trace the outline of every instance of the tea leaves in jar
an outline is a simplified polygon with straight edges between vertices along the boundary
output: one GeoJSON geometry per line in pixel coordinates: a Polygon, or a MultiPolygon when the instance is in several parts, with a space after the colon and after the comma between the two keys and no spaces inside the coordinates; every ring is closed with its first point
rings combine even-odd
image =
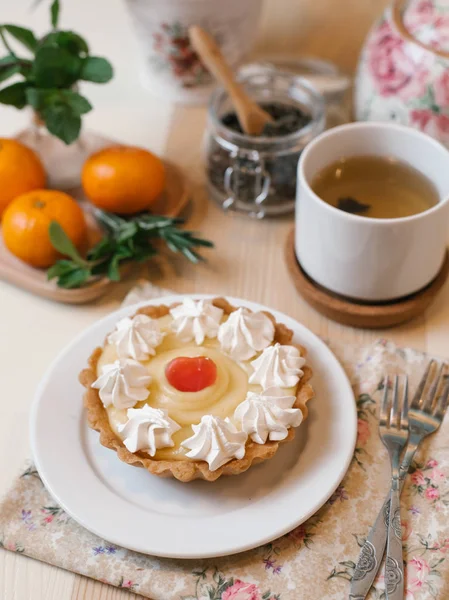
{"type": "MultiPolygon", "coordinates": [[[[268,113],[273,118],[273,122],[266,124],[262,132],[260,137],[274,137],[288,135],[305,127],[310,121],[310,116],[305,114],[302,110],[294,106],[278,103],[261,103],[260,107],[268,113]]],[[[227,127],[239,133],[244,133],[242,129],[239,121],[235,112],[228,112],[222,119],[222,123],[227,127]]]]}

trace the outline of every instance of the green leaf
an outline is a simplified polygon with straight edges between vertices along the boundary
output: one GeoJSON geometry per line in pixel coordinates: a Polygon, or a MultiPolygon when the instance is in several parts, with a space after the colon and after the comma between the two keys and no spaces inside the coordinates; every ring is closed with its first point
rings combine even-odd
{"type": "Polygon", "coordinates": [[[214,243],[210,241],[195,237],[191,236],[193,237],[189,237],[189,241],[193,244],[196,245],[210,248],[214,248],[214,243]]]}
{"type": "Polygon", "coordinates": [[[27,81],[31,81],[29,76],[31,72],[33,61],[21,59],[19,65],[19,70],[20,74],[24,76],[24,77],[27,81]]]}
{"type": "Polygon", "coordinates": [[[64,49],[50,46],[43,46],[37,49],[33,65],[32,74],[34,75],[36,86],[40,88],[66,88],[71,86],[78,80],[81,66],[82,60],[64,49]]]}
{"type": "Polygon", "coordinates": [[[148,232],[153,230],[157,230],[166,227],[171,227],[177,223],[181,224],[185,221],[182,219],[175,219],[168,217],[162,217],[150,215],[142,215],[135,218],[140,228],[148,232]]]}
{"type": "Polygon", "coordinates": [[[105,235],[94,247],[92,247],[89,251],[87,256],[88,260],[97,261],[101,259],[110,255],[115,249],[116,245],[115,240],[105,235]]]}
{"type": "Polygon", "coordinates": [[[32,106],[35,110],[39,111],[44,107],[46,103],[50,103],[52,98],[56,98],[59,90],[55,89],[40,89],[32,87],[28,87],[26,91],[26,95],[27,103],[32,106]]]}
{"type": "Polygon", "coordinates": [[[108,268],[107,274],[108,278],[112,281],[120,281],[119,261],[119,257],[115,256],[114,256],[110,262],[108,268]]]}
{"type": "Polygon", "coordinates": [[[59,0],[53,0],[53,1],[50,8],[51,22],[53,28],[57,28],[58,24],[60,9],[60,5],[59,0]]]}
{"type": "Polygon", "coordinates": [[[19,63],[19,59],[15,56],[11,54],[8,54],[0,59],[0,67],[11,66],[19,63]]]}
{"type": "Polygon", "coordinates": [[[117,237],[117,241],[119,242],[123,242],[130,238],[131,238],[137,233],[138,229],[138,227],[136,223],[132,221],[126,223],[125,224],[121,229],[117,237]]]}
{"type": "Polygon", "coordinates": [[[157,254],[157,250],[153,247],[149,245],[147,247],[143,248],[137,248],[134,252],[133,257],[136,262],[143,263],[149,260],[149,259],[153,257],[157,254]]]}
{"type": "Polygon", "coordinates": [[[47,270],[47,279],[50,280],[56,277],[62,276],[72,272],[75,270],[79,269],[79,267],[73,260],[62,259],[57,261],[54,265],[47,270]]]}
{"type": "Polygon", "coordinates": [[[185,248],[181,250],[181,251],[184,256],[193,263],[196,264],[200,261],[204,261],[205,259],[193,250],[192,250],[188,248],[185,248]]]}
{"type": "Polygon", "coordinates": [[[69,289],[78,288],[88,281],[91,276],[90,268],[79,268],[70,273],[62,275],[58,278],[57,283],[58,287],[69,289]]]}
{"type": "Polygon", "coordinates": [[[91,267],[91,271],[92,275],[103,275],[107,274],[108,267],[109,263],[109,259],[110,257],[106,258],[108,259],[105,259],[101,262],[95,264],[91,267]]]}
{"type": "Polygon", "coordinates": [[[60,253],[71,258],[76,263],[80,266],[86,266],[87,262],[81,257],[74,245],[59,223],[55,221],[51,221],[49,228],[49,235],[50,241],[54,248],[60,253]]]}
{"type": "Polygon", "coordinates": [[[16,65],[6,66],[0,66],[0,82],[2,82],[8,79],[12,76],[20,72],[20,66],[21,65],[17,64],[16,65]]]}
{"type": "Polygon", "coordinates": [[[35,36],[32,31],[26,28],[21,27],[9,24],[3,26],[3,28],[12,36],[21,43],[28,49],[33,52],[36,50],[38,42],[35,36]]]}
{"type": "Polygon", "coordinates": [[[107,231],[112,233],[120,231],[120,229],[126,222],[123,218],[111,213],[97,209],[94,214],[97,220],[107,231]]]}
{"type": "Polygon", "coordinates": [[[54,31],[43,37],[39,43],[40,46],[49,46],[62,48],[75,55],[84,54],[88,54],[89,48],[86,41],[76,33],[72,31],[54,31]]]}
{"type": "Polygon", "coordinates": [[[59,106],[64,104],[68,106],[73,114],[78,115],[84,114],[90,111],[92,107],[88,100],[76,92],[70,90],[48,89],[30,88],[26,90],[27,101],[36,111],[42,111],[47,108],[59,110],[59,106]]]}
{"type": "Polygon", "coordinates": [[[68,145],[74,142],[79,136],[81,128],[81,118],[73,109],[70,105],[62,103],[55,103],[47,106],[41,111],[41,115],[49,132],[56,136],[68,145]]]}
{"type": "Polygon", "coordinates": [[[47,279],[49,280],[57,278],[57,286],[70,289],[79,287],[89,279],[92,274],[89,266],[84,267],[71,260],[62,259],[56,262],[47,272],[47,279]]]}
{"type": "Polygon", "coordinates": [[[27,104],[26,95],[26,91],[28,84],[25,82],[18,82],[11,85],[0,90],[0,103],[14,106],[19,109],[23,108],[27,104]]]}
{"type": "Polygon", "coordinates": [[[93,57],[89,56],[84,59],[81,69],[80,79],[100,83],[107,83],[113,76],[113,70],[111,64],[106,59],[98,57],[93,57]]]}
{"type": "Polygon", "coordinates": [[[92,110],[92,106],[86,98],[78,93],[71,90],[62,90],[61,93],[61,100],[68,104],[72,109],[75,114],[81,115],[86,113],[92,110]]]}

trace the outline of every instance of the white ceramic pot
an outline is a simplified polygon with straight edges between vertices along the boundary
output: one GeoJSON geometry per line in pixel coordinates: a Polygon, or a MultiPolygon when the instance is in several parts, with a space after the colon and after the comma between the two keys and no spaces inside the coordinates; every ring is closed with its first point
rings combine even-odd
{"type": "Polygon", "coordinates": [[[213,86],[212,79],[190,44],[187,31],[189,26],[195,24],[201,26],[214,36],[231,65],[236,67],[249,51],[254,40],[263,0],[125,0],[130,12],[144,53],[145,68],[143,74],[143,81],[146,87],[159,96],[176,102],[189,104],[206,103],[213,86]]]}
{"type": "Polygon", "coordinates": [[[334,128],[322,134],[309,144],[301,156],[298,167],[295,247],[298,260],[307,274],[317,283],[334,292],[351,298],[374,302],[401,298],[418,291],[431,282],[441,268],[446,250],[449,216],[449,152],[439,143],[425,134],[403,126],[384,123],[354,123],[334,128]],[[325,166],[342,157],[362,154],[395,157],[412,165],[433,181],[440,196],[439,204],[422,213],[399,219],[373,219],[346,213],[322,201],[312,190],[310,184],[318,172],[325,166]]]}

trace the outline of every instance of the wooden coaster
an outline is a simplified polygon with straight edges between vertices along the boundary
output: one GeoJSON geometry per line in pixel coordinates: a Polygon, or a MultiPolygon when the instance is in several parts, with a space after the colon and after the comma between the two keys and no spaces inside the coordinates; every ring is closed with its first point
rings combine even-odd
{"type": "MultiPolygon", "coordinates": [[[[4,245],[2,236],[0,234],[0,279],[4,280],[35,294],[58,302],[74,304],[81,304],[90,302],[102,296],[113,283],[105,277],[96,278],[89,284],[80,288],[71,290],[57,287],[56,282],[47,280],[46,270],[34,268],[12,255],[4,245]]],[[[173,217],[177,216],[185,207],[189,199],[188,187],[185,178],[177,166],[170,162],[164,161],[166,167],[167,183],[166,188],[152,207],[152,213],[173,217]]],[[[79,193],[74,193],[85,211],[89,232],[89,239],[91,247],[99,240],[101,234],[89,209],[92,205],[87,204],[79,193]]]]}
{"type": "Polygon", "coordinates": [[[285,251],[285,256],[288,269],[297,290],[305,300],[319,312],[329,318],[345,325],[361,328],[378,329],[396,326],[418,316],[421,316],[434,300],[437,294],[446,281],[449,273],[449,252],[446,253],[446,257],[442,267],[436,278],[427,286],[418,292],[397,301],[385,302],[377,304],[358,302],[332,292],[314,282],[302,269],[296,257],[294,243],[294,228],[287,236],[285,251]]]}

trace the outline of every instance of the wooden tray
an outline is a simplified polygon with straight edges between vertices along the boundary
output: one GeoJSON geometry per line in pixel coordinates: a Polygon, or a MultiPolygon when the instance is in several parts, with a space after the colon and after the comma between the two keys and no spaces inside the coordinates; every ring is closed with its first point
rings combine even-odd
{"type": "MultiPolygon", "coordinates": [[[[46,271],[29,266],[11,254],[4,245],[2,236],[0,234],[0,279],[8,282],[40,296],[59,302],[74,304],[81,304],[90,302],[102,296],[113,283],[106,278],[100,278],[93,280],[91,284],[78,289],[70,290],[58,288],[54,281],[47,281],[46,271]]],[[[152,213],[173,217],[179,215],[189,201],[189,195],[187,183],[179,168],[169,161],[164,161],[166,169],[167,187],[152,207],[152,213]]],[[[88,205],[80,189],[73,194],[85,208],[89,230],[91,245],[98,240],[100,234],[93,218],[89,213],[88,205]]]]}
{"type": "Polygon", "coordinates": [[[380,329],[396,326],[423,314],[433,301],[447,279],[449,272],[449,252],[446,253],[446,257],[442,267],[436,278],[421,291],[396,301],[378,303],[378,304],[358,302],[332,292],[314,282],[303,270],[296,257],[294,245],[294,230],[291,230],[287,237],[285,248],[285,257],[288,269],[297,290],[305,300],[319,312],[329,318],[345,325],[361,328],[380,329]]]}

